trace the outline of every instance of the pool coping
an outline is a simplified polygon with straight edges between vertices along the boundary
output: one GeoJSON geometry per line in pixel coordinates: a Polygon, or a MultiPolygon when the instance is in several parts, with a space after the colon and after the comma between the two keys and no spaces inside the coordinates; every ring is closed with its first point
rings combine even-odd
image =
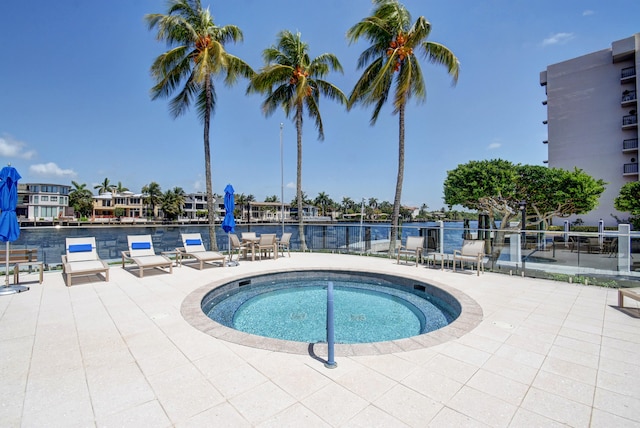
{"type": "MultiPolygon", "coordinates": [[[[359,273],[399,276],[435,286],[450,294],[459,302],[461,309],[460,315],[449,325],[434,331],[411,337],[389,341],[358,344],[336,344],[334,350],[336,356],[362,356],[379,355],[410,351],[432,347],[461,337],[475,328],[483,320],[483,311],[479,304],[473,299],[459,290],[436,281],[425,279],[410,272],[399,274],[392,274],[387,271],[341,268],[340,272],[359,273]]],[[[271,351],[315,356],[328,354],[327,343],[311,343],[290,341],[259,336],[241,332],[218,323],[209,318],[202,309],[202,302],[206,295],[214,289],[231,282],[261,274],[290,273],[292,269],[269,269],[262,272],[255,272],[250,275],[245,274],[229,277],[211,282],[191,292],[183,301],[180,309],[183,317],[191,326],[210,336],[232,343],[271,351]]],[[[335,269],[316,267],[312,268],[296,269],[296,271],[331,271],[335,269]]]]}

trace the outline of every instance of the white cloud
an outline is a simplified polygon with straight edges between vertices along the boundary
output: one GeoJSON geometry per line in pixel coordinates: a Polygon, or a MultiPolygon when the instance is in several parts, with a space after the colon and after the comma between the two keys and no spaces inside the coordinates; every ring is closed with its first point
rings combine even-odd
{"type": "Polygon", "coordinates": [[[296,183],[292,182],[290,182],[285,185],[285,187],[288,189],[296,189],[297,187],[296,188],[296,183]]]}
{"type": "Polygon", "coordinates": [[[562,32],[553,34],[547,38],[542,41],[542,46],[547,46],[566,43],[574,38],[574,33],[566,33],[562,32]]]}
{"type": "Polygon", "coordinates": [[[75,177],[77,176],[76,172],[70,169],[63,169],[58,166],[52,162],[42,164],[35,164],[30,166],[29,169],[32,174],[37,175],[50,177],[75,177]]]}
{"type": "Polygon", "coordinates": [[[494,143],[490,143],[488,147],[489,150],[492,150],[500,148],[502,145],[501,143],[497,142],[492,142],[494,143]]]}
{"type": "Polygon", "coordinates": [[[583,11],[582,15],[585,16],[593,15],[595,12],[592,10],[586,10],[584,11],[583,11]]]}
{"type": "Polygon", "coordinates": [[[36,153],[34,150],[25,150],[26,145],[25,143],[15,140],[10,137],[5,135],[4,137],[0,137],[0,156],[11,158],[15,158],[30,159],[34,157],[36,153]]]}

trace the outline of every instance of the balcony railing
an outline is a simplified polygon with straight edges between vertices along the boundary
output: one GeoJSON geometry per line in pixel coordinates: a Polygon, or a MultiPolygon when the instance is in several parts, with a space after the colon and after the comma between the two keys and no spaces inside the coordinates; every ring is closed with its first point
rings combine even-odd
{"type": "Polygon", "coordinates": [[[628,67],[621,70],[621,79],[623,79],[635,76],[636,74],[635,66],[631,66],[633,67],[628,67]]]}
{"type": "Polygon", "coordinates": [[[638,139],[636,138],[632,139],[627,139],[623,141],[623,150],[629,150],[638,149],[638,139]]]}
{"type": "Polygon", "coordinates": [[[624,174],[631,174],[638,173],[638,163],[630,163],[628,164],[624,164],[624,174]]]}
{"type": "Polygon", "coordinates": [[[637,100],[636,99],[636,90],[631,90],[633,91],[625,91],[625,93],[623,93],[621,101],[622,103],[626,103],[637,100]]]}
{"type": "Polygon", "coordinates": [[[623,120],[622,125],[624,126],[628,126],[632,125],[637,124],[637,115],[627,115],[623,117],[623,120]]]}

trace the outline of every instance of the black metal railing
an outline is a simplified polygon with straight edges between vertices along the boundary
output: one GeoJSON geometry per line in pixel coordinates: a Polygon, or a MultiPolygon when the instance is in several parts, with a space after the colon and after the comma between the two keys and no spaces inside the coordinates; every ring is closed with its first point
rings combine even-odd
{"type": "Polygon", "coordinates": [[[621,79],[628,78],[635,76],[636,74],[635,66],[631,66],[633,67],[628,67],[621,70],[621,79]]]}
{"type": "Polygon", "coordinates": [[[637,124],[637,115],[625,115],[627,116],[623,116],[623,118],[622,125],[625,126],[636,124],[637,124]]]}
{"type": "Polygon", "coordinates": [[[638,148],[638,138],[633,138],[635,139],[625,139],[623,142],[623,150],[627,150],[636,149],[638,148]]]}
{"type": "Polygon", "coordinates": [[[621,102],[627,102],[636,100],[636,90],[631,90],[633,91],[625,91],[622,96],[621,102]]]}
{"type": "Polygon", "coordinates": [[[624,174],[629,174],[638,173],[638,163],[627,163],[629,164],[624,164],[623,168],[624,170],[624,174]]]}

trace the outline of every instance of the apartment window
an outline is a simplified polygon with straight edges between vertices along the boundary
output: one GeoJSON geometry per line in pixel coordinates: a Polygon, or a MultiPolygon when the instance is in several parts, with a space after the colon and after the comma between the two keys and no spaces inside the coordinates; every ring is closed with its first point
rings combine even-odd
{"type": "Polygon", "coordinates": [[[47,196],[43,196],[45,195],[41,196],[41,201],[44,202],[49,200],[49,197],[47,196]]]}
{"type": "Polygon", "coordinates": [[[40,196],[36,195],[34,196],[33,197],[33,204],[38,204],[39,202],[39,197],[40,196]]]}
{"type": "Polygon", "coordinates": [[[58,201],[58,197],[56,196],[51,196],[50,199],[51,202],[56,202],[58,201]]]}

